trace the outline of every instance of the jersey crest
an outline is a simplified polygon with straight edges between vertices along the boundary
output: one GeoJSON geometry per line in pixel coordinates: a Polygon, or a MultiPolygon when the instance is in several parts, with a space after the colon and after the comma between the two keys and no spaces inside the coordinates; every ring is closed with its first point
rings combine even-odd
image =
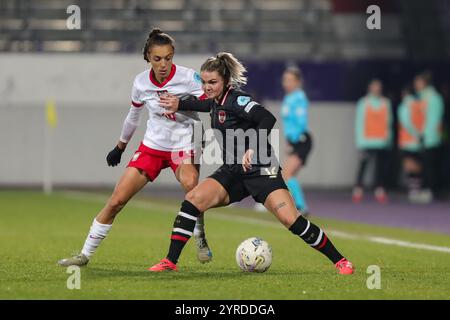
{"type": "Polygon", "coordinates": [[[168,90],[158,90],[156,91],[159,97],[163,96],[168,94],[168,90]]]}
{"type": "Polygon", "coordinates": [[[221,124],[223,124],[225,122],[226,118],[226,112],[222,110],[218,112],[218,119],[221,124]]]}

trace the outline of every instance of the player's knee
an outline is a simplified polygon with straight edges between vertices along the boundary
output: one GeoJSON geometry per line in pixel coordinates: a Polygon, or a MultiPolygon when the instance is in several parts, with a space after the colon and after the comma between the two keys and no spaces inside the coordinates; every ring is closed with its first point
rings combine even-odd
{"type": "Polygon", "coordinates": [[[207,210],[207,198],[203,192],[193,189],[186,194],[185,199],[186,200],[193,204],[200,212],[203,212],[207,210]]]}
{"type": "Polygon", "coordinates": [[[186,177],[181,180],[181,183],[184,189],[189,191],[193,189],[198,183],[198,176],[193,174],[186,177]]]}

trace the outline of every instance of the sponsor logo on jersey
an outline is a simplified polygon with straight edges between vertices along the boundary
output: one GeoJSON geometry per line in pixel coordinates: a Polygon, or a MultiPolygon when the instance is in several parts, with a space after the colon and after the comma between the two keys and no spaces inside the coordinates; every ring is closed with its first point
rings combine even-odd
{"type": "Polygon", "coordinates": [[[194,74],[194,81],[200,84],[201,84],[201,79],[200,75],[196,72],[194,74]]]}
{"type": "Polygon", "coordinates": [[[159,97],[161,97],[163,95],[168,94],[168,91],[166,90],[160,90],[156,91],[159,97]]]}
{"type": "Polygon", "coordinates": [[[218,119],[221,124],[223,124],[225,122],[226,118],[226,112],[224,111],[219,111],[218,115],[218,119]]]}
{"type": "Polygon", "coordinates": [[[247,96],[240,96],[237,98],[237,102],[239,106],[244,106],[248,104],[250,102],[251,98],[247,96]]]}

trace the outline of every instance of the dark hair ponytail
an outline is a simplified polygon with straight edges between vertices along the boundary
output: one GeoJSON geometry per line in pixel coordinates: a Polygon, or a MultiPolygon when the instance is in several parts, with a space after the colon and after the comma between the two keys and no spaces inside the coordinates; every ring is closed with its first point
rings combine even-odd
{"type": "Polygon", "coordinates": [[[144,59],[148,62],[150,62],[147,57],[148,53],[153,45],[171,45],[174,50],[175,50],[175,42],[173,38],[167,34],[161,31],[161,29],[157,28],[153,28],[149,34],[144,47],[143,49],[143,53],[144,59]]]}

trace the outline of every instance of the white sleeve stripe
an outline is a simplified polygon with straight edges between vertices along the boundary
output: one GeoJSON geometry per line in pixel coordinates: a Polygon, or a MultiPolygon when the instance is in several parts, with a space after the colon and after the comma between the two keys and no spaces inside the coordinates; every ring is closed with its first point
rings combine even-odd
{"type": "Polygon", "coordinates": [[[180,211],[178,214],[179,215],[188,219],[195,221],[197,221],[197,217],[190,215],[186,213],[180,211]]]}
{"type": "Polygon", "coordinates": [[[193,232],[190,232],[186,230],[179,228],[175,228],[174,227],[173,232],[177,232],[191,236],[193,235],[193,232]]]}
{"type": "Polygon", "coordinates": [[[257,102],[253,101],[249,103],[248,103],[244,110],[245,112],[249,113],[252,108],[256,105],[260,105],[257,102]]]}

